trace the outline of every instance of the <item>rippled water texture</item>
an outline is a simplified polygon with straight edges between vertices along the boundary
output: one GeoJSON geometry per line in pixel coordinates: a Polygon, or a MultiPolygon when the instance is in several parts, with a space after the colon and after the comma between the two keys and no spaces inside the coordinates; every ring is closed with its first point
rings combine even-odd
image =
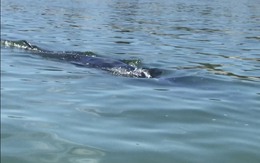
{"type": "Polygon", "coordinates": [[[1,39],[10,40],[25,40],[44,49],[55,51],[89,51],[105,57],[128,61],[135,61],[143,67],[160,69],[164,71],[158,78],[133,78],[115,75],[98,69],[81,67],[72,64],[35,55],[26,50],[1,46],[1,163],[8,163],[146,163],[200,163],[204,162],[217,163],[260,163],[260,136],[260,43],[260,4],[258,0],[225,1],[221,0],[212,1],[202,0],[159,0],[67,0],[59,1],[55,0],[35,1],[1,0],[1,39]]]}

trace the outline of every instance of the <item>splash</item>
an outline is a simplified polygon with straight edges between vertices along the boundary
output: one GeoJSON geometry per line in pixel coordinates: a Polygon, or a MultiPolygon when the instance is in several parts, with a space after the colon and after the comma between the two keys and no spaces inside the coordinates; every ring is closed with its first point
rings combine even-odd
{"type": "Polygon", "coordinates": [[[148,70],[140,68],[135,68],[134,70],[130,71],[129,71],[124,68],[119,67],[117,68],[111,68],[110,71],[115,75],[120,75],[130,77],[148,78],[152,78],[151,74],[148,71],[148,70]]]}
{"type": "Polygon", "coordinates": [[[1,40],[1,47],[2,45],[6,47],[18,48],[28,50],[40,51],[43,50],[38,47],[31,44],[24,40],[14,41],[5,40],[1,40]]]}

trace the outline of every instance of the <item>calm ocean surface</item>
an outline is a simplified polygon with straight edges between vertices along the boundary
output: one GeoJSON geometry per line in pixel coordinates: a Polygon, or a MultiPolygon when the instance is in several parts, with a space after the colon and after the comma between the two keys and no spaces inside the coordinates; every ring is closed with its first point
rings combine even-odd
{"type": "Polygon", "coordinates": [[[142,62],[142,66],[162,69],[163,73],[159,78],[146,79],[117,76],[97,69],[77,67],[71,64],[39,57],[20,49],[1,47],[1,163],[260,163],[260,0],[254,0],[191,0],[43,0],[1,0],[1,39],[14,40],[25,40],[46,49],[58,51],[90,51],[108,57],[122,59],[137,59],[142,62]]]}

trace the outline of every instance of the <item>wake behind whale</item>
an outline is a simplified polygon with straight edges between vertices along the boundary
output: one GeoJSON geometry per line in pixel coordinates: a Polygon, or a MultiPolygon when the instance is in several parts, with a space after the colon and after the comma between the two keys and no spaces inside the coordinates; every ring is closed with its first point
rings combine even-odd
{"type": "Polygon", "coordinates": [[[68,51],[55,51],[47,50],[43,49],[24,40],[13,41],[7,40],[1,40],[1,46],[24,49],[24,50],[28,51],[32,54],[38,55],[46,58],[50,58],[58,60],[62,60],[76,65],[79,66],[91,68],[95,68],[106,71],[110,72],[115,75],[140,78],[154,78],[159,76],[162,72],[161,70],[154,68],[139,68],[135,65],[130,65],[127,60],[119,60],[106,57],[102,56],[99,56],[92,52],[88,52],[68,51]]]}

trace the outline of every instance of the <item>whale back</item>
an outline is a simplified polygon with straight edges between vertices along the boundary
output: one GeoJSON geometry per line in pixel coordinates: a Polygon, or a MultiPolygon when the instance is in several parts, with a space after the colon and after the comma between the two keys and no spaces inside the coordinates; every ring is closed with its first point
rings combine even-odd
{"type": "Polygon", "coordinates": [[[128,60],[119,60],[111,58],[96,55],[96,54],[92,52],[88,52],[66,51],[55,51],[45,50],[35,45],[33,45],[25,40],[12,41],[6,40],[1,40],[1,46],[24,49],[24,50],[29,51],[33,54],[41,56],[46,58],[50,58],[67,61],[75,65],[84,67],[95,68],[111,72],[112,74],[130,77],[147,78],[151,78],[158,77],[162,72],[161,70],[153,68],[152,69],[146,68],[137,68],[139,67],[133,65],[127,64],[128,60]]]}

